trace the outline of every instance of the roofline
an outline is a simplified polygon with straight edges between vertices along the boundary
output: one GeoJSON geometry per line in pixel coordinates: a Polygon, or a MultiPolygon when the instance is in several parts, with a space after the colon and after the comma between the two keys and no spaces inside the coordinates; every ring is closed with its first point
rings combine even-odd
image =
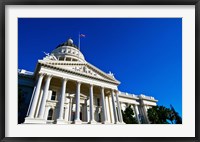
{"type": "Polygon", "coordinates": [[[96,72],[97,70],[100,74],[101,73],[110,79],[111,79],[119,83],[120,85],[121,82],[114,78],[113,78],[104,72],[100,70],[100,69],[93,65],[87,62],[87,64],[94,68],[95,70],[96,68],[96,72]]]}

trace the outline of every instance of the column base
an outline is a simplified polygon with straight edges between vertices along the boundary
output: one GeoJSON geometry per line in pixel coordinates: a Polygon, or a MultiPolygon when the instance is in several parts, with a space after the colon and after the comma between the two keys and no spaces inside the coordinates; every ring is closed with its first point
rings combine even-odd
{"type": "Polygon", "coordinates": [[[113,124],[123,124],[123,122],[116,122],[113,124]]]}
{"type": "Polygon", "coordinates": [[[82,124],[82,121],[80,120],[74,120],[74,123],[72,124],[82,124]]]}
{"type": "Polygon", "coordinates": [[[122,125],[127,123],[121,122],[116,123],[118,124],[122,124],[122,125]]]}
{"type": "Polygon", "coordinates": [[[73,121],[67,121],[67,124],[73,124],[73,121]]]}
{"type": "Polygon", "coordinates": [[[98,123],[94,120],[93,120],[89,122],[87,123],[89,124],[96,124],[98,123]]]}
{"type": "Polygon", "coordinates": [[[46,124],[46,120],[44,119],[38,118],[34,118],[26,117],[25,120],[24,124],[46,124]]]}
{"type": "Polygon", "coordinates": [[[102,124],[111,124],[107,121],[103,121],[105,122],[102,122],[102,124]]]}
{"type": "Polygon", "coordinates": [[[67,122],[62,119],[57,119],[56,124],[69,124],[67,122]]]}

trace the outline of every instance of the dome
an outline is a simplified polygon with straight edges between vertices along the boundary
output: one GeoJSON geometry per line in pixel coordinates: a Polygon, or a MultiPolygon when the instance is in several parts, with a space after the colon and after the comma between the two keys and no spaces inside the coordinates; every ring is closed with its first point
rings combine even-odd
{"type": "Polygon", "coordinates": [[[77,46],[74,44],[72,39],[70,38],[65,42],[63,43],[58,45],[51,53],[53,55],[59,60],[64,61],[78,61],[85,62],[84,56],[83,55],[77,46]]]}
{"type": "Polygon", "coordinates": [[[74,47],[78,49],[78,48],[74,43],[73,45],[73,41],[70,37],[66,42],[63,43],[58,45],[56,48],[58,48],[62,46],[70,46],[74,47]]]}

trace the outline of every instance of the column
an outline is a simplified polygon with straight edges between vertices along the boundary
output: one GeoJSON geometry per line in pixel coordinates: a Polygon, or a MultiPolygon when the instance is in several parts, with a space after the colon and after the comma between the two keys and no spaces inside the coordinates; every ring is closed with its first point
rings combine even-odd
{"type": "Polygon", "coordinates": [[[108,96],[105,96],[106,108],[107,112],[106,117],[107,115],[107,121],[111,123],[110,112],[110,108],[108,100],[108,96]]]}
{"type": "Polygon", "coordinates": [[[30,109],[33,99],[35,93],[36,87],[35,85],[32,93],[31,98],[28,109],[26,116],[27,117],[28,117],[30,109]]]}
{"type": "Polygon", "coordinates": [[[48,75],[47,78],[44,88],[44,92],[42,98],[42,100],[39,112],[39,118],[43,119],[44,118],[44,114],[46,102],[48,95],[48,94],[50,83],[52,76],[53,75],[48,75]]]}
{"type": "Polygon", "coordinates": [[[113,89],[111,93],[112,101],[113,109],[115,122],[116,124],[118,121],[116,109],[114,97],[114,91],[113,89]]]}
{"type": "Polygon", "coordinates": [[[135,113],[138,123],[139,124],[140,124],[139,113],[138,106],[136,105],[134,105],[135,110],[136,114],[135,113]]]}
{"type": "Polygon", "coordinates": [[[64,107],[65,99],[66,87],[67,79],[63,78],[61,92],[61,99],[59,113],[59,118],[57,119],[62,120],[63,120],[64,107]]]}
{"type": "Polygon", "coordinates": [[[122,124],[123,120],[121,111],[121,107],[119,101],[118,92],[116,94],[116,98],[118,110],[119,120],[122,124]]]}
{"type": "Polygon", "coordinates": [[[37,104],[35,115],[36,119],[38,116],[38,115],[40,108],[42,98],[44,90],[43,92],[43,88],[41,88],[41,89],[38,100],[39,100],[37,104]]]}
{"type": "Polygon", "coordinates": [[[105,102],[104,93],[104,89],[105,88],[101,87],[101,95],[102,109],[103,113],[101,114],[103,114],[103,118],[102,123],[106,124],[105,123],[107,122],[106,118],[106,114],[107,112],[105,106],[105,102]]]}
{"type": "Polygon", "coordinates": [[[94,112],[93,99],[93,86],[94,85],[90,84],[90,122],[89,123],[91,124],[95,122],[94,117],[94,112]]]}
{"type": "Polygon", "coordinates": [[[72,105],[72,97],[70,97],[69,108],[69,114],[68,121],[71,121],[71,117],[72,105]]]}
{"type": "Polygon", "coordinates": [[[112,99],[111,95],[108,96],[109,107],[110,121],[112,123],[114,123],[115,119],[114,121],[114,114],[113,110],[112,99]]]}
{"type": "Polygon", "coordinates": [[[34,118],[34,116],[37,104],[40,92],[41,88],[42,81],[44,76],[45,75],[41,73],[39,74],[39,78],[37,84],[37,85],[34,96],[30,110],[28,117],[30,118],[34,118]]]}
{"type": "Polygon", "coordinates": [[[64,107],[64,120],[67,121],[68,121],[68,115],[69,109],[69,105],[68,105],[64,107]]]}
{"type": "Polygon", "coordinates": [[[147,124],[149,124],[148,115],[148,111],[147,113],[148,110],[146,105],[143,106],[144,110],[144,115],[146,116],[144,116],[147,124]]]}
{"type": "Polygon", "coordinates": [[[76,107],[75,118],[74,123],[76,124],[80,124],[81,123],[80,116],[80,89],[81,83],[79,82],[77,82],[76,95],[76,107]]]}
{"type": "Polygon", "coordinates": [[[88,122],[88,114],[87,103],[87,99],[83,100],[85,101],[84,110],[84,117],[86,122],[88,122]]]}
{"type": "Polygon", "coordinates": [[[49,91],[48,98],[48,100],[51,100],[52,92],[53,91],[49,91]]]}
{"type": "Polygon", "coordinates": [[[89,102],[87,102],[87,122],[90,122],[90,109],[89,106],[90,108],[89,104],[88,106],[89,102]]]}

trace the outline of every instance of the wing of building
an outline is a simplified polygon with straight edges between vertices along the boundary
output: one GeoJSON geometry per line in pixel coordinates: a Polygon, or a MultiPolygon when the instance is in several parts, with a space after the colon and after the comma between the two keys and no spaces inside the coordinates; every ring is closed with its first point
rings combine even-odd
{"type": "Polygon", "coordinates": [[[106,73],[86,61],[84,56],[76,45],[75,46],[72,39],[68,39],[66,42],[59,45],[49,54],[47,52],[43,60],[38,60],[34,73],[28,72],[24,70],[19,70],[18,72],[19,88],[24,92],[26,92],[26,100],[27,104],[26,113],[20,115],[26,115],[24,123],[55,124],[124,124],[121,110],[125,110],[130,105],[134,112],[134,116],[139,123],[149,123],[147,115],[147,109],[155,106],[157,101],[153,97],[149,97],[144,95],[136,95],[120,92],[118,89],[119,82],[112,73],[106,73]]]}

